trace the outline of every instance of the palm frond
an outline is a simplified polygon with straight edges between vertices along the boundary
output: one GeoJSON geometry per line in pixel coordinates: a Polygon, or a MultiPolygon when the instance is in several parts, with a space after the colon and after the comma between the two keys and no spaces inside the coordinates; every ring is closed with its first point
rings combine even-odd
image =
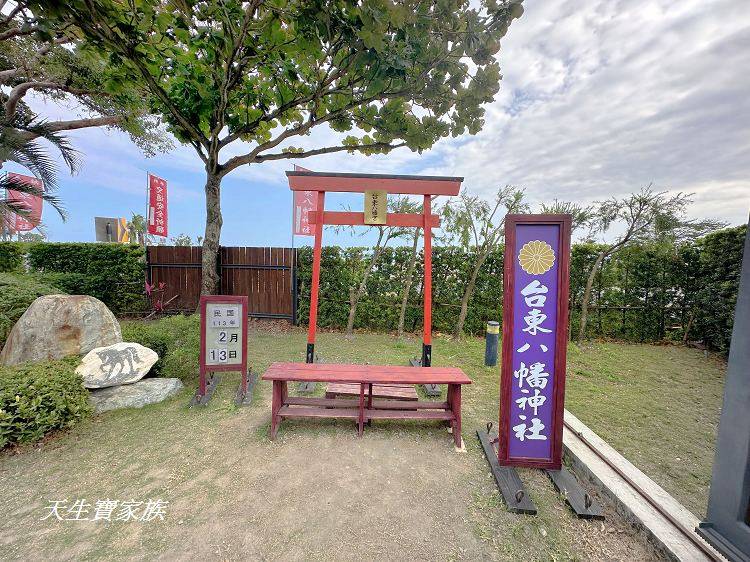
{"type": "Polygon", "coordinates": [[[81,158],[80,154],[70,143],[67,137],[56,131],[51,130],[46,121],[36,121],[16,127],[18,129],[39,138],[45,139],[57,149],[62,157],[71,174],[75,174],[81,162],[81,158]]]}
{"type": "MultiPolygon", "coordinates": [[[[71,146],[66,137],[50,129],[44,121],[26,122],[14,122],[0,125],[0,164],[7,162],[14,162],[27,169],[42,182],[42,190],[10,176],[0,177],[0,189],[10,190],[39,197],[52,206],[65,221],[67,214],[61,201],[54,193],[58,187],[58,168],[56,160],[40,140],[45,139],[58,149],[65,163],[72,173],[76,171],[80,161],[78,152],[71,146]]],[[[0,211],[4,214],[11,212],[24,216],[29,212],[21,202],[12,199],[6,191],[4,198],[0,199],[0,211]]]]}
{"type": "Polygon", "coordinates": [[[52,206],[56,210],[64,221],[67,217],[67,212],[61,200],[54,194],[36,187],[6,174],[0,178],[0,192],[4,192],[2,198],[0,198],[0,215],[5,215],[9,212],[15,213],[25,217],[29,215],[28,208],[20,201],[9,196],[8,190],[39,197],[44,201],[52,206]]]}

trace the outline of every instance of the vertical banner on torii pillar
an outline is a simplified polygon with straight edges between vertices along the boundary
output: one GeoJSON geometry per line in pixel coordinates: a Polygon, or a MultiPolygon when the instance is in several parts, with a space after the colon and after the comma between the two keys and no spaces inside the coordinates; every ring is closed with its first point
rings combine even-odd
{"type": "MultiPolygon", "coordinates": [[[[317,210],[317,192],[311,191],[293,191],[293,234],[301,236],[314,236],[314,227],[309,221],[309,215],[317,210]]],[[[297,165],[294,165],[294,171],[312,171],[297,165]]]]}
{"type": "Polygon", "coordinates": [[[500,422],[498,457],[499,464],[554,469],[560,469],[562,456],[562,433],[564,406],[565,367],[567,341],[571,215],[507,215],[506,220],[504,278],[500,422]]]}

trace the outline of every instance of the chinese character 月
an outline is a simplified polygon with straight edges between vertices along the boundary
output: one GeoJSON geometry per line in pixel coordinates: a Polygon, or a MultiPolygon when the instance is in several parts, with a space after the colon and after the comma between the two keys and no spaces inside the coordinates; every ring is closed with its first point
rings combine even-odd
{"type": "Polygon", "coordinates": [[[540,433],[545,427],[537,417],[531,419],[531,426],[527,427],[526,421],[527,417],[524,415],[519,415],[519,418],[523,423],[513,426],[516,438],[523,442],[525,439],[532,440],[547,440],[547,436],[540,433]]]}

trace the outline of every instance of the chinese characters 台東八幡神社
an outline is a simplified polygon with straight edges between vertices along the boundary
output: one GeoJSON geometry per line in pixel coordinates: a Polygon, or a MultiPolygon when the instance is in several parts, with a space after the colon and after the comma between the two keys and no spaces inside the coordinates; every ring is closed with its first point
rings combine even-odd
{"type": "MultiPolygon", "coordinates": [[[[518,410],[524,412],[517,415],[519,423],[512,428],[516,439],[522,442],[526,440],[547,440],[547,435],[543,433],[546,427],[539,417],[539,410],[547,401],[547,397],[540,392],[548,385],[549,374],[546,370],[546,363],[537,361],[527,366],[525,362],[521,361],[518,369],[514,371],[514,378],[517,379],[520,391],[523,396],[515,400],[518,410]],[[529,422],[528,415],[532,416],[529,422]]],[[[524,340],[522,344],[516,351],[521,355],[536,345],[545,354],[549,352],[548,346],[534,341],[537,334],[544,334],[552,331],[544,326],[547,317],[543,310],[547,300],[548,287],[537,280],[533,280],[524,287],[520,292],[524,299],[524,303],[529,309],[524,317],[525,327],[522,331],[524,340]]]]}

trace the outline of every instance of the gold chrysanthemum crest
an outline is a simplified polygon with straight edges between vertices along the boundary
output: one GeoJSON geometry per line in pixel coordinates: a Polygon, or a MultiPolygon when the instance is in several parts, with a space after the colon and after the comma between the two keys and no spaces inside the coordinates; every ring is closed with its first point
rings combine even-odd
{"type": "Polygon", "coordinates": [[[554,250],[548,243],[538,240],[534,240],[526,243],[521,249],[518,256],[519,263],[524,271],[532,275],[540,275],[550,270],[554,264],[555,258],[554,250]]]}

